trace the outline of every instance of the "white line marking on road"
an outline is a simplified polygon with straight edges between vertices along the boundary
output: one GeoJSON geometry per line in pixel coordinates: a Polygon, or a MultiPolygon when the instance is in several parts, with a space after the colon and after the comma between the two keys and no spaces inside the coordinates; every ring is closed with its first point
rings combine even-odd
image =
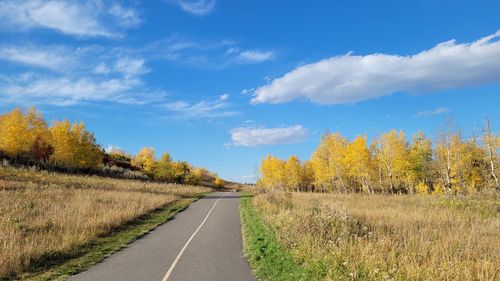
{"type": "Polygon", "coordinates": [[[163,278],[162,281],[167,281],[176,265],[181,257],[193,238],[195,237],[198,232],[202,227],[207,220],[211,213],[218,203],[223,196],[219,197],[212,207],[209,211],[205,218],[199,226],[194,232],[185,244],[177,256],[167,272],[163,278]]]}

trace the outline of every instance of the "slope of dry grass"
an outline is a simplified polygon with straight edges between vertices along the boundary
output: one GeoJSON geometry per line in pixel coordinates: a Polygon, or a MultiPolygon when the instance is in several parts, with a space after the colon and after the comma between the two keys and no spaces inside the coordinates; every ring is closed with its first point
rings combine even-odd
{"type": "Polygon", "coordinates": [[[184,197],[192,197],[203,192],[208,192],[208,188],[192,186],[152,183],[138,181],[58,174],[26,169],[17,169],[10,167],[0,167],[0,278],[23,272],[35,263],[39,263],[61,255],[77,247],[84,245],[101,236],[152,211],[165,206],[184,197]]]}
{"type": "Polygon", "coordinates": [[[253,200],[253,205],[258,211],[263,221],[275,231],[279,240],[291,253],[297,263],[313,269],[327,280],[498,280],[500,276],[500,230],[499,201],[496,194],[477,198],[453,198],[422,196],[394,196],[353,194],[349,195],[333,194],[268,193],[257,195],[253,200]]]}

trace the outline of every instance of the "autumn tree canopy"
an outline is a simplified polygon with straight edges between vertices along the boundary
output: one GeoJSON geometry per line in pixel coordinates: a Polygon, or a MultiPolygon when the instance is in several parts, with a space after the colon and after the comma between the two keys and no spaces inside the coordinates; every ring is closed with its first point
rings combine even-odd
{"type": "Polygon", "coordinates": [[[367,136],[358,136],[350,141],[339,133],[329,133],[322,136],[320,144],[312,154],[310,160],[303,162],[293,155],[286,161],[270,155],[266,156],[261,163],[259,185],[264,188],[295,191],[299,190],[334,191],[346,192],[418,193],[472,192],[489,188],[499,187],[498,178],[500,139],[492,131],[488,120],[482,136],[464,140],[460,133],[449,128],[442,130],[433,146],[430,138],[420,131],[409,139],[403,131],[392,130],[377,137],[369,144],[367,136]]]}
{"type": "Polygon", "coordinates": [[[54,121],[49,127],[41,114],[34,107],[25,112],[17,108],[11,111],[0,115],[0,158],[4,157],[22,164],[40,164],[49,165],[58,169],[65,169],[71,171],[97,171],[104,170],[105,165],[112,165],[111,170],[139,172],[142,177],[160,181],[193,184],[200,184],[203,178],[214,181],[217,177],[204,168],[194,167],[187,162],[183,161],[174,162],[169,153],[165,152],[160,159],[156,159],[154,148],[150,147],[141,148],[135,156],[128,154],[122,149],[112,148],[108,151],[104,151],[101,146],[97,144],[94,134],[86,129],[84,123],[72,123],[68,120],[54,121]]]}

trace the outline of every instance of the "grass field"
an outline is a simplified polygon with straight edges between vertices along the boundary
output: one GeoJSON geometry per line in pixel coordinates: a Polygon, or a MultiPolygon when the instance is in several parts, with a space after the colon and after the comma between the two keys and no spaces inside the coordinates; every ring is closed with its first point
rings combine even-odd
{"type": "Polygon", "coordinates": [[[193,186],[153,183],[129,180],[114,179],[91,176],[82,176],[51,173],[29,169],[20,169],[0,165],[0,279],[8,278],[29,271],[35,270],[39,267],[60,260],[77,249],[111,233],[124,225],[132,223],[152,212],[166,207],[184,198],[192,198],[202,193],[210,191],[209,188],[193,186]]]}
{"type": "Polygon", "coordinates": [[[478,197],[454,198],[423,196],[393,196],[350,194],[270,193],[256,195],[252,200],[242,204],[246,251],[257,274],[263,280],[498,280],[500,276],[500,204],[496,194],[478,197]]]}

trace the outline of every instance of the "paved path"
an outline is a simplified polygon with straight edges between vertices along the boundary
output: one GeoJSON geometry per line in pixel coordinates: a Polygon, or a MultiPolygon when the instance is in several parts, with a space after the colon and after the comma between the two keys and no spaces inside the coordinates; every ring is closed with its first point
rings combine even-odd
{"type": "Polygon", "coordinates": [[[190,205],[190,207],[175,216],[175,218],[160,226],[150,233],[86,271],[71,277],[70,281],[173,281],[237,281],[256,280],[253,276],[242,251],[241,227],[239,213],[239,194],[234,192],[215,192],[190,205]]]}

